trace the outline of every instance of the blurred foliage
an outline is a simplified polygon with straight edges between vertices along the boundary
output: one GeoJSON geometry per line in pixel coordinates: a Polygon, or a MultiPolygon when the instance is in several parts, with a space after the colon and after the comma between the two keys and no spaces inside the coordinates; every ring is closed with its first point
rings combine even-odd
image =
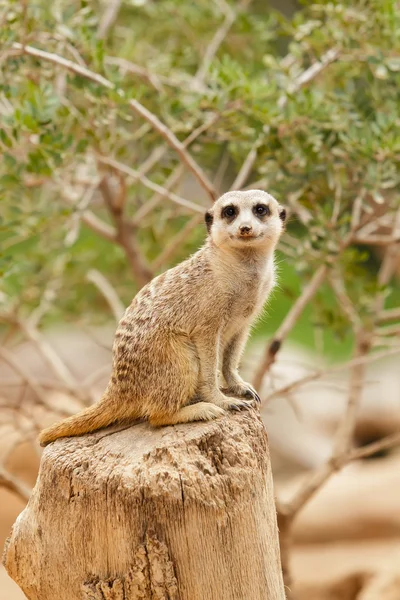
{"type": "MultiPolygon", "coordinates": [[[[296,240],[279,259],[282,264],[281,290],[269,306],[274,328],[319,264],[334,263],[346,282],[346,290],[365,321],[371,317],[372,299],[379,288],[376,277],[377,262],[369,247],[352,244],[339,255],[339,247],[350,230],[354,199],[361,198],[367,215],[384,207],[395,210],[399,205],[400,14],[396,0],[365,0],[314,4],[306,1],[291,22],[259,0],[241,10],[238,1],[226,5],[225,0],[127,0],[122,3],[116,20],[101,40],[98,27],[109,3],[58,0],[0,1],[0,101],[2,161],[0,167],[0,225],[2,302],[7,310],[17,309],[26,314],[39,304],[45,288],[53,286],[56,295],[46,319],[101,320],[109,317],[109,309],[97,289],[84,278],[89,269],[96,268],[105,274],[127,305],[138,286],[129,268],[123,248],[100,237],[79,220],[83,210],[89,208],[104,221],[113,222],[96,188],[85,205],[85,195],[99,176],[98,155],[113,157],[137,170],[156,147],[164,143],[156,131],[130,110],[126,99],[135,98],[161,119],[182,142],[194,129],[215,115],[216,120],[190,148],[190,152],[211,178],[222,172],[220,191],[226,191],[255,143],[259,149],[248,183],[267,190],[293,210],[287,232],[296,240]],[[15,42],[41,48],[104,76],[125,94],[113,92],[49,62],[28,56],[13,46],[15,42]],[[238,14],[199,85],[193,83],[209,44],[231,9],[238,14]],[[294,85],[298,77],[333,48],[339,56],[301,88],[294,85]],[[116,60],[123,59],[147,70],[139,75],[116,60]]],[[[142,219],[136,235],[145,258],[151,262],[192,215],[166,198],[142,219]]],[[[296,335],[310,341],[309,320],[321,330],[329,328],[328,341],[349,339],[347,318],[329,289],[321,290],[300,323],[296,335]]],[[[127,213],[131,219],[154,193],[126,176],[127,213]]],[[[169,148],[146,176],[162,186],[180,161],[173,149],[169,148]]],[[[204,234],[200,225],[162,268],[178,262],[201,243],[204,234]]],[[[208,205],[198,187],[193,186],[188,199],[208,205]]],[[[388,289],[388,306],[399,302],[399,294],[388,289]]]]}

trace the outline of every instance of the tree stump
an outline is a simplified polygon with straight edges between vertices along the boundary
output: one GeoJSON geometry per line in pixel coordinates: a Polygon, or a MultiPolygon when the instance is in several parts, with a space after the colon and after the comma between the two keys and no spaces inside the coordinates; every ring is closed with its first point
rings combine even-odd
{"type": "Polygon", "coordinates": [[[266,433],[259,417],[254,411],[224,417],[215,421],[155,429],[144,423],[123,429],[114,427],[81,437],[59,440],[45,449],[37,482],[28,505],[17,519],[7,544],[4,560],[7,571],[31,600],[284,600],[285,596],[281,571],[273,488],[266,433]]]}

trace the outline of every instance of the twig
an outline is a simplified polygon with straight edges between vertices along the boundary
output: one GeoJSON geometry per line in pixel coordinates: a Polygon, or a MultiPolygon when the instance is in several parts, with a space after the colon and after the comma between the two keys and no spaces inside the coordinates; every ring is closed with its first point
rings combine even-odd
{"type": "Polygon", "coordinates": [[[348,462],[357,460],[369,457],[377,453],[394,447],[400,444],[400,432],[396,432],[394,433],[374,442],[362,447],[354,449],[350,452],[347,458],[348,462]]]}
{"type": "MultiPolygon", "coordinates": [[[[166,197],[164,192],[156,192],[137,212],[132,221],[133,226],[138,226],[142,219],[162,201],[166,197]]],[[[184,146],[187,147],[209,128],[219,119],[220,115],[216,112],[212,117],[203,123],[194,130],[191,133],[183,142],[184,146]]],[[[183,174],[184,170],[182,164],[178,164],[176,168],[171,173],[164,184],[163,189],[169,192],[175,187],[183,174]]]]}
{"type": "Polygon", "coordinates": [[[81,198],[74,206],[74,210],[71,216],[70,225],[64,240],[64,245],[68,248],[72,246],[76,241],[78,239],[81,221],[81,214],[87,209],[91,202],[98,185],[98,181],[92,181],[83,193],[81,198]]]}
{"type": "Polygon", "coordinates": [[[118,15],[121,5],[122,0],[108,0],[106,4],[106,9],[103,14],[98,27],[97,35],[98,39],[104,39],[107,35],[109,30],[117,19],[118,15]]]}
{"type": "Polygon", "coordinates": [[[60,289],[62,284],[62,279],[65,269],[67,261],[67,255],[63,254],[55,258],[53,272],[53,278],[48,281],[43,293],[38,307],[32,311],[28,319],[29,325],[36,328],[44,316],[50,309],[57,297],[57,293],[60,289]]]}
{"type": "Polygon", "coordinates": [[[212,183],[197,163],[187,151],[183,143],[178,140],[173,132],[152,113],[136,100],[130,100],[129,104],[134,111],[150,123],[153,127],[168,143],[175,150],[187,167],[197,179],[200,184],[207,193],[212,201],[215,201],[217,197],[217,193],[212,183]]]}
{"type": "Polygon", "coordinates": [[[152,263],[152,267],[154,271],[158,271],[160,267],[164,265],[174,253],[177,248],[181,247],[183,242],[187,239],[189,235],[203,220],[203,216],[196,214],[188,221],[184,227],[176,236],[172,238],[164,249],[156,259],[152,263]]]}
{"type": "Polygon", "coordinates": [[[32,490],[17,478],[9,473],[4,468],[0,466],[0,486],[10,491],[18,496],[24,503],[28,502],[32,490]]]}
{"type": "MultiPolygon", "coordinates": [[[[102,237],[112,242],[116,242],[117,234],[116,230],[111,226],[100,219],[90,210],[85,210],[80,213],[80,217],[83,222],[91,229],[96,233],[102,237]]],[[[75,208],[75,202],[71,198],[66,195],[64,190],[62,190],[61,195],[64,201],[65,201],[71,206],[75,208]]]]}
{"type": "Polygon", "coordinates": [[[328,375],[346,370],[355,367],[355,366],[368,364],[389,356],[395,355],[400,353],[400,346],[394,348],[360,357],[354,358],[347,362],[325,369],[317,370],[302,377],[272,392],[262,401],[266,403],[278,396],[284,396],[296,390],[301,387],[328,375]]]}
{"type": "Polygon", "coordinates": [[[86,209],[81,215],[82,221],[91,229],[96,233],[108,240],[112,242],[116,241],[117,234],[114,228],[103,221],[99,218],[92,212],[86,209]]]}
{"type": "MultiPolygon", "coordinates": [[[[350,381],[348,399],[345,413],[336,433],[333,454],[333,461],[339,457],[348,453],[351,449],[353,434],[356,422],[357,413],[361,400],[365,375],[365,362],[353,364],[350,374],[350,381]]],[[[371,334],[363,329],[360,329],[356,335],[355,360],[366,356],[370,349],[371,345],[371,334]]]]}
{"type": "MultiPolygon", "coordinates": [[[[222,24],[216,32],[210,42],[206,46],[206,50],[202,61],[192,81],[191,87],[195,90],[201,89],[211,64],[220,47],[236,19],[236,12],[227,4],[224,5],[225,14],[225,18],[222,24]]],[[[239,5],[239,10],[245,7],[250,1],[242,1],[239,5]]]]}
{"type": "MultiPolygon", "coordinates": [[[[361,397],[366,359],[372,343],[373,332],[362,329],[356,332],[356,344],[355,357],[351,373],[348,402],[345,414],[338,428],[335,438],[334,450],[331,459],[314,472],[303,484],[288,504],[278,506],[287,519],[286,523],[288,528],[297,513],[315,493],[331,476],[334,472],[341,469],[347,461],[352,452],[351,445],[356,419],[357,412],[361,397]]],[[[396,246],[389,246],[386,252],[378,274],[378,281],[382,287],[387,284],[391,277],[396,263],[397,251],[396,246]]],[[[383,306],[384,293],[379,292],[376,299],[376,307],[378,315],[383,306]]]]}
{"type": "MultiPolygon", "coordinates": [[[[47,389],[69,391],[66,385],[59,381],[49,378],[39,377],[41,378],[34,378],[34,380],[38,386],[44,390],[47,389]]],[[[2,377],[0,385],[1,388],[15,387],[19,387],[22,383],[18,380],[13,378],[4,378],[2,377]]]]}
{"type": "MultiPolygon", "coordinates": [[[[188,168],[194,175],[213,201],[216,199],[216,191],[212,183],[205,174],[198,164],[187,151],[185,147],[174,134],[156,115],[152,113],[139,102],[136,99],[128,100],[129,105],[133,111],[147,121],[167,142],[177,153],[188,168]]],[[[14,43],[13,48],[31,56],[62,66],[70,71],[110,90],[115,90],[122,98],[126,97],[124,91],[116,88],[114,84],[104,77],[84,67],[62,57],[56,54],[47,52],[30,46],[25,46],[19,43],[14,43]]]]}
{"type": "Polygon", "coordinates": [[[257,151],[260,144],[259,138],[253,145],[249,152],[238,173],[235,179],[230,188],[232,191],[241,189],[246,182],[249,176],[254,164],[257,157],[257,151]]]}
{"type": "Polygon", "coordinates": [[[365,189],[362,189],[359,195],[355,199],[353,205],[351,217],[351,221],[350,230],[353,232],[359,229],[361,219],[363,204],[365,193],[365,189]]]}
{"type": "Polygon", "coordinates": [[[400,318],[400,308],[396,308],[392,309],[388,309],[380,313],[377,319],[379,323],[382,323],[395,320],[399,320],[400,318]]]}
{"type": "Polygon", "coordinates": [[[50,53],[28,45],[24,45],[15,41],[12,46],[14,49],[22,53],[42,59],[57,65],[61,66],[74,73],[92,81],[108,89],[113,90],[115,89],[114,84],[102,76],[89,70],[89,69],[82,65],[77,64],[54,53],[50,53]]]}
{"type": "Polygon", "coordinates": [[[88,281],[94,284],[104,297],[111,309],[117,324],[122,316],[125,309],[115,289],[104,275],[96,269],[92,269],[87,272],[86,278],[88,281]]]}
{"type": "Polygon", "coordinates": [[[130,73],[139,77],[145,80],[156,90],[160,92],[163,88],[163,85],[176,88],[184,85],[184,80],[175,79],[159,74],[153,73],[144,67],[136,64],[124,58],[107,56],[105,59],[105,64],[116,66],[124,73],[130,73]]]}
{"type": "Polygon", "coordinates": [[[107,363],[107,365],[102,366],[85,378],[82,384],[84,388],[88,388],[95,384],[98,380],[110,374],[111,370],[111,365],[107,363]]]}
{"type": "MultiPolygon", "coordinates": [[[[288,526],[301,509],[332,475],[343,467],[347,462],[354,429],[356,416],[361,396],[364,373],[364,363],[356,363],[353,367],[350,384],[349,397],[345,414],[335,436],[335,441],[333,453],[331,458],[307,478],[303,482],[302,486],[297,491],[291,501],[284,504],[278,502],[278,509],[288,518],[288,526]]],[[[368,350],[369,344],[365,336],[365,331],[359,333],[356,349],[356,358],[362,358],[368,350]]]]}
{"type": "Polygon", "coordinates": [[[359,329],[361,328],[361,320],[355,307],[347,294],[343,279],[339,275],[334,269],[330,274],[329,281],[334,292],[337,297],[339,305],[343,310],[351,323],[352,323],[354,328],[359,329]]]}
{"type": "Polygon", "coordinates": [[[134,180],[139,181],[148,188],[164,196],[183,207],[187,208],[191,211],[199,212],[203,214],[205,209],[203,207],[188,200],[174,193],[170,192],[165,188],[153,182],[136,170],[114,159],[102,156],[98,156],[98,161],[109,166],[110,166],[116,170],[126,174],[133,178],[134,180]]]}
{"type": "Polygon", "coordinates": [[[362,245],[371,245],[386,246],[393,243],[400,243],[400,236],[395,237],[388,235],[371,235],[369,236],[355,236],[354,243],[362,245]]]}
{"type": "Polygon", "coordinates": [[[32,390],[37,398],[40,404],[44,406],[48,409],[51,409],[50,404],[49,406],[47,395],[41,387],[35,378],[29,374],[29,372],[25,370],[21,364],[21,361],[16,358],[9,350],[4,347],[0,347],[0,358],[10,366],[32,390]]]}
{"type": "Polygon", "coordinates": [[[144,286],[152,279],[153,275],[152,271],[148,266],[133,235],[129,222],[125,219],[123,207],[124,203],[124,199],[117,199],[112,192],[107,178],[104,176],[99,185],[101,193],[114,221],[117,233],[116,240],[123,249],[127,258],[132,273],[140,287],[144,286]]]}
{"type": "Polygon", "coordinates": [[[42,336],[37,329],[33,327],[27,322],[21,319],[17,319],[18,326],[25,333],[26,337],[32,341],[52,370],[67,387],[70,392],[74,394],[86,404],[89,400],[86,395],[82,392],[78,383],[69,369],[54,350],[42,336]]]}
{"type": "Polygon", "coordinates": [[[163,145],[161,146],[155,147],[151,153],[141,165],[138,171],[141,175],[146,175],[153,167],[156,164],[164,157],[167,152],[168,147],[163,145]]]}
{"type": "Polygon", "coordinates": [[[397,432],[361,448],[354,449],[344,455],[333,457],[314,473],[311,478],[307,480],[307,485],[303,487],[297,493],[294,501],[286,503],[278,502],[278,508],[280,513],[286,517],[289,523],[305,504],[322,486],[334,473],[339,471],[348,464],[357,460],[368,457],[380,451],[394,447],[400,444],[400,433],[397,432]]]}
{"type": "Polygon", "coordinates": [[[256,372],[253,385],[257,389],[261,387],[263,377],[275,360],[275,357],[283,342],[309,302],[313,297],[323,282],[328,272],[328,267],[325,265],[321,265],[314,274],[308,285],[304,287],[303,292],[292,307],[267,348],[264,356],[256,372]]]}
{"type": "MultiPolygon", "coordinates": [[[[337,59],[340,53],[338,48],[332,48],[323,55],[319,61],[317,61],[297,77],[296,78],[292,85],[288,86],[287,94],[292,95],[301,89],[301,88],[312,80],[323,71],[326,67],[337,59]]],[[[288,101],[288,95],[282,95],[278,101],[278,108],[284,108],[288,101]]]]}
{"type": "Polygon", "coordinates": [[[400,334],[400,324],[394,324],[396,325],[391,325],[379,328],[376,331],[377,335],[382,337],[389,336],[399,336],[400,334]]]}
{"type": "Polygon", "coordinates": [[[178,164],[176,168],[174,169],[165,182],[164,186],[162,188],[163,192],[155,192],[149,200],[139,208],[132,220],[132,225],[137,226],[141,223],[145,216],[151,212],[164,198],[168,197],[171,199],[171,190],[177,185],[184,173],[184,168],[182,164],[178,164]]]}

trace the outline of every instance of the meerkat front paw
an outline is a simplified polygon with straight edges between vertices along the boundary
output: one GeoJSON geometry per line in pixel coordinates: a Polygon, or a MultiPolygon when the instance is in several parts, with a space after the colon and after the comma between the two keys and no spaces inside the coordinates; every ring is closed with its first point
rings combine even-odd
{"type": "Polygon", "coordinates": [[[230,397],[221,393],[215,396],[209,401],[225,410],[235,410],[233,411],[249,410],[252,406],[251,402],[230,397]]]}
{"type": "Polygon", "coordinates": [[[224,394],[228,396],[233,396],[241,398],[246,398],[246,400],[250,400],[258,403],[262,402],[258,394],[252,386],[249,383],[243,382],[241,383],[237,383],[233,385],[220,389],[224,394]]]}

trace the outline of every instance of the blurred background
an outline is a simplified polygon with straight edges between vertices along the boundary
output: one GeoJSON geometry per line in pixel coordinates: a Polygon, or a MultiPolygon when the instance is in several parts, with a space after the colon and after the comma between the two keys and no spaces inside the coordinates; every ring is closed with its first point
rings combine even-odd
{"type": "MultiPolygon", "coordinates": [[[[262,413],[270,441],[288,597],[300,600],[398,600],[400,596],[400,427],[400,3],[393,0],[270,2],[263,0],[132,0],[86,1],[0,0],[0,144],[2,156],[0,171],[0,545],[5,540],[36,479],[41,453],[35,438],[42,427],[99,399],[110,374],[112,341],[117,321],[140,287],[196,250],[204,239],[203,213],[218,195],[230,189],[264,188],[288,208],[289,220],[277,257],[279,284],[254,331],[243,362],[243,371],[262,393],[262,413]]],[[[23,595],[2,569],[0,576],[0,600],[22,600],[23,595]]]]}

